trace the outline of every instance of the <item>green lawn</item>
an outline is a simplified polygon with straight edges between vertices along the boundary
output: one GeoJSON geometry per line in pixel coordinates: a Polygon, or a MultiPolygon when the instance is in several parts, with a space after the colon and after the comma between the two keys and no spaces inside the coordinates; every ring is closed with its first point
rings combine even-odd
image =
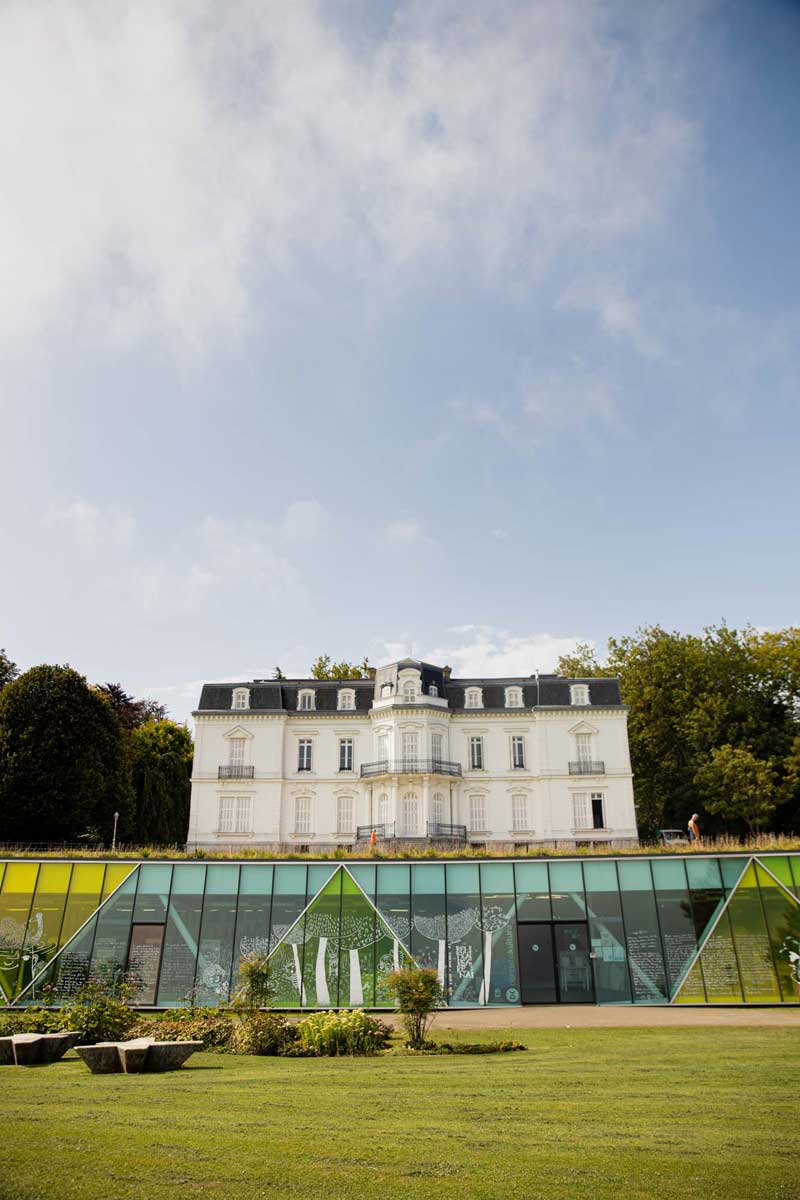
{"type": "Polygon", "coordinates": [[[530,1048],[524,1053],[469,1057],[289,1060],[198,1054],[179,1072],[157,1076],[92,1076],[74,1056],[44,1069],[1,1067],[2,1135],[1,1200],[156,1200],[191,1195],[225,1198],[392,1200],[396,1198],[598,1200],[755,1200],[800,1197],[800,1137],[797,1120],[800,1049],[795,1029],[674,1029],[514,1031],[530,1048]]]}

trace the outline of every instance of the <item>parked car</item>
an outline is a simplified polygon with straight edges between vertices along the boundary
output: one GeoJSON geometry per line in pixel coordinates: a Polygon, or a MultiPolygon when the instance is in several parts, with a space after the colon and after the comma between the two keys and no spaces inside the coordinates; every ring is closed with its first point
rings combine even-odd
{"type": "Polygon", "coordinates": [[[659,829],[657,835],[658,841],[663,845],[671,845],[684,843],[688,843],[688,835],[686,831],[678,829],[659,829]]]}

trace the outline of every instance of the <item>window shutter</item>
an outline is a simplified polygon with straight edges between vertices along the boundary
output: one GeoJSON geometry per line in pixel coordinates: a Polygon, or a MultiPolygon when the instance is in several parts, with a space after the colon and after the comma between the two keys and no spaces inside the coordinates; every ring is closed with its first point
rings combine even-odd
{"type": "Polygon", "coordinates": [[[589,827],[588,798],[586,793],[573,793],[572,801],[573,803],[573,817],[575,829],[584,829],[589,827]]]}
{"type": "Polygon", "coordinates": [[[220,807],[219,828],[220,832],[233,832],[233,797],[226,795],[220,798],[220,807]]]}

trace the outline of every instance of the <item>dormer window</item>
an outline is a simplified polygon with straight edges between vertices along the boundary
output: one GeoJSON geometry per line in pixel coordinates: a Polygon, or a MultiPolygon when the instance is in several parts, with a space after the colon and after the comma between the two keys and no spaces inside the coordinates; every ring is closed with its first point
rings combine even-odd
{"type": "Polygon", "coordinates": [[[438,688],[436,684],[430,684],[428,691],[429,696],[434,697],[438,697],[438,688]]]}
{"type": "Polygon", "coordinates": [[[310,711],[315,709],[315,693],[313,689],[300,689],[298,693],[298,701],[297,706],[299,711],[310,711]]]}
{"type": "Polygon", "coordinates": [[[465,708],[474,709],[483,708],[482,689],[478,687],[468,687],[465,693],[465,708]]]}
{"type": "Polygon", "coordinates": [[[570,686],[570,701],[572,706],[578,706],[589,705],[590,701],[589,694],[589,687],[585,684],[575,684],[570,686]]]}
{"type": "Polygon", "coordinates": [[[385,681],[381,686],[381,698],[388,698],[391,696],[393,689],[393,685],[390,681],[385,681]]]}
{"type": "Polygon", "coordinates": [[[239,710],[249,709],[250,705],[250,691],[246,688],[234,688],[232,698],[232,709],[239,710]]]}
{"type": "Polygon", "coordinates": [[[355,709],[355,691],[352,689],[340,689],[338,692],[338,709],[344,711],[351,711],[355,709]]]}
{"type": "Polygon", "coordinates": [[[505,691],[505,703],[507,708],[519,708],[523,707],[523,695],[521,687],[508,687],[505,691]]]}
{"type": "Polygon", "coordinates": [[[405,702],[412,703],[416,702],[417,696],[417,691],[416,684],[412,681],[408,681],[403,684],[403,699],[405,702]]]}

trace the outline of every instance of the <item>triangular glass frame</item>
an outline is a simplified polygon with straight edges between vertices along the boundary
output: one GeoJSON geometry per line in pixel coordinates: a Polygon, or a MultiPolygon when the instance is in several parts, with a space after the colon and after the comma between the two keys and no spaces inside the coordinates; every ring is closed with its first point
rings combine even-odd
{"type": "Polygon", "coordinates": [[[409,950],[351,872],[342,863],[311,899],[269,954],[276,990],[273,1006],[290,1008],[343,1008],[392,1006],[392,998],[381,982],[383,975],[414,960],[409,950]]]}

